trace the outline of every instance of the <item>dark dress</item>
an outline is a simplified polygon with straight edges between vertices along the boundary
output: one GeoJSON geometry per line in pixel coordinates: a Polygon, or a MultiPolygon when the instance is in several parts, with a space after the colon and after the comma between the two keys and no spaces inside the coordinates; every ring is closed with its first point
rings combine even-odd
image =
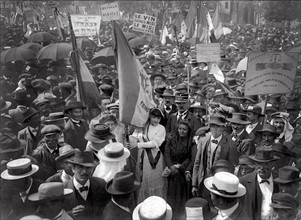
{"type": "Polygon", "coordinates": [[[179,216],[184,212],[185,206],[186,201],[189,199],[190,195],[191,188],[190,184],[186,180],[185,176],[185,172],[187,171],[191,172],[192,166],[188,166],[191,164],[191,156],[192,144],[190,134],[185,137],[180,137],[177,133],[172,139],[167,141],[165,148],[165,155],[166,165],[169,167],[176,164],[181,164],[178,170],[179,172],[173,175],[171,174],[168,178],[168,182],[167,201],[172,208],[175,217],[179,216]]]}

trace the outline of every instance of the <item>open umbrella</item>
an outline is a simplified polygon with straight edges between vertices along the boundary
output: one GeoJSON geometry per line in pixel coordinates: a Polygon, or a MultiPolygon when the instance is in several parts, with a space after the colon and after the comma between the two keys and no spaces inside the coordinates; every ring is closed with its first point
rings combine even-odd
{"type": "Polygon", "coordinates": [[[15,47],[17,48],[11,48],[2,52],[0,56],[0,59],[2,63],[4,63],[14,61],[25,61],[30,59],[34,59],[36,55],[36,54],[33,50],[25,48],[21,48],[15,47]]]}
{"type": "Polygon", "coordinates": [[[133,48],[140,46],[148,45],[149,43],[145,38],[141,37],[137,37],[135,38],[134,38],[130,40],[129,41],[129,45],[133,48]]]}
{"type": "Polygon", "coordinates": [[[129,41],[130,40],[134,38],[139,37],[135,34],[130,32],[125,32],[127,33],[124,33],[125,38],[129,41]]]}
{"type": "Polygon", "coordinates": [[[53,35],[47,32],[39,32],[31,34],[29,38],[28,37],[28,42],[49,42],[51,40],[56,40],[56,37],[53,35]]]}
{"type": "Polygon", "coordinates": [[[19,46],[19,48],[23,48],[30,49],[37,53],[42,47],[43,49],[43,46],[37,43],[28,42],[30,43],[21,44],[23,45],[19,46]]]}
{"type": "Polygon", "coordinates": [[[53,43],[55,44],[51,44],[41,49],[37,54],[36,58],[39,60],[48,59],[56,61],[63,59],[68,57],[70,52],[72,51],[72,47],[70,44],[66,43],[53,43]]]}
{"type": "Polygon", "coordinates": [[[81,49],[88,48],[86,47],[90,47],[92,48],[97,47],[97,45],[94,41],[89,39],[90,38],[78,38],[76,39],[77,45],[77,47],[81,49]]]}
{"type": "Polygon", "coordinates": [[[93,65],[100,64],[100,63],[108,65],[108,66],[115,65],[115,61],[114,52],[112,47],[107,47],[97,52],[91,60],[90,63],[93,65]]]}

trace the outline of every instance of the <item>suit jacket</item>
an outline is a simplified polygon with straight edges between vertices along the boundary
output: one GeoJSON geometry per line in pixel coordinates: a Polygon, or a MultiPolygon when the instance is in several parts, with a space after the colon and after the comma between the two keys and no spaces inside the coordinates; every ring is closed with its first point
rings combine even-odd
{"type": "Polygon", "coordinates": [[[169,118],[170,116],[171,115],[177,112],[177,106],[174,104],[171,105],[171,111],[169,113],[165,110],[164,105],[164,104],[160,105],[157,107],[160,108],[162,111],[165,117],[162,119],[161,120],[160,124],[163,124],[161,125],[166,126],[169,118]]]}
{"type": "Polygon", "coordinates": [[[235,211],[227,218],[225,219],[228,220],[251,220],[251,217],[247,215],[247,214],[243,208],[241,204],[239,204],[239,205],[235,211]]]}
{"type": "Polygon", "coordinates": [[[78,126],[71,121],[71,119],[70,119],[66,122],[65,126],[65,130],[64,134],[65,142],[66,143],[70,145],[74,148],[77,148],[83,151],[85,150],[87,142],[88,141],[84,138],[86,133],[89,129],[89,125],[88,124],[85,120],[81,120],[80,125],[81,126],[78,126]]]}
{"type": "MultiPolygon", "coordinates": [[[[246,195],[240,199],[240,201],[244,210],[246,211],[247,215],[256,220],[261,218],[261,216],[262,194],[258,183],[257,176],[257,172],[256,170],[251,173],[248,174],[240,179],[240,183],[244,185],[246,188],[246,195]]],[[[279,190],[278,185],[274,183],[273,186],[273,194],[279,192],[279,190]]]]}
{"type": "MultiPolygon", "coordinates": [[[[197,130],[197,129],[201,127],[201,123],[199,119],[192,113],[189,110],[187,113],[187,117],[186,115],[185,120],[187,120],[190,125],[192,129],[192,135],[194,135],[197,130]]],[[[176,130],[178,122],[177,119],[177,112],[172,114],[171,114],[167,122],[166,129],[166,133],[174,133],[178,132],[176,130]]]]}
{"type": "Polygon", "coordinates": [[[110,201],[106,206],[100,219],[103,220],[116,220],[120,219],[127,220],[132,220],[132,214],[122,209],[114,203],[112,202],[114,201],[110,201]]]}
{"type": "Polygon", "coordinates": [[[46,181],[47,182],[62,182],[61,178],[62,172],[62,170],[59,171],[55,174],[49,177],[46,181]]]}
{"type": "MultiPolygon", "coordinates": [[[[235,141],[237,144],[237,149],[239,156],[244,155],[251,155],[255,153],[255,145],[253,141],[252,142],[253,137],[246,132],[246,130],[243,130],[242,134],[241,134],[237,137],[235,141]]],[[[233,132],[231,135],[231,140],[233,137],[233,132]]]]}
{"type": "Polygon", "coordinates": [[[74,186],[73,182],[73,178],[64,184],[65,188],[73,189],[73,193],[70,194],[65,197],[63,206],[64,210],[68,211],[72,211],[73,208],[79,205],[81,205],[85,206],[85,210],[83,214],[83,215],[77,217],[73,216],[74,219],[86,220],[95,219],[100,219],[100,217],[106,205],[109,201],[111,199],[111,195],[106,192],[105,187],[106,183],[103,179],[95,177],[91,177],[90,180],[90,185],[87,200],[84,200],[74,186]]]}
{"type": "Polygon", "coordinates": [[[23,129],[18,132],[18,138],[23,146],[26,146],[27,144],[28,148],[27,155],[31,155],[33,151],[34,150],[35,150],[39,142],[42,138],[42,136],[40,132],[40,128],[38,128],[38,131],[36,135],[33,134],[28,126],[27,127],[23,129]]]}
{"type": "MultiPolygon", "coordinates": [[[[204,163],[204,155],[206,155],[206,151],[211,143],[210,144],[211,139],[211,135],[210,134],[206,134],[206,136],[200,139],[199,143],[197,147],[197,153],[195,159],[193,170],[192,179],[192,186],[199,186],[202,181],[207,177],[206,172],[207,165],[205,164],[204,163]]],[[[221,139],[215,151],[216,152],[214,157],[213,160],[212,165],[216,161],[220,159],[224,159],[228,161],[233,163],[235,166],[238,162],[238,156],[236,148],[236,145],[234,141],[232,141],[230,137],[223,134],[221,139]]]]}

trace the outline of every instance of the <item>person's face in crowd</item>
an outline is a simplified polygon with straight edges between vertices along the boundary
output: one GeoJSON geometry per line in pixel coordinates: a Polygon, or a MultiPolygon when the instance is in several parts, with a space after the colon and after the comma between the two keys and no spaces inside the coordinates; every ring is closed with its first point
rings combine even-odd
{"type": "Polygon", "coordinates": [[[155,59],[153,58],[148,58],[147,60],[150,65],[152,65],[155,61],[155,59]]]}
{"type": "Polygon", "coordinates": [[[186,137],[188,133],[188,127],[186,125],[182,124],[181,123],[178,127],[178,132],[180,137],[186,137]]]}
{"type": "Polygon", "coordinates": [[[152,115],[150,115],[150,123],[152,126],[156,126],[160,123],[161,119],[161,117],[157,117],[152,115]]]}
{"type": "Polygon", "coordinates": [[[278,118],[274,118],[273,125],[277,127],[277,133],[278,131],[280,135],[282,133],[284,129],[285,123],[283,120],[284,119],[278,118]]]}
{"type": "Polygon", "coordinates": [[[72,168],[73,174],[74,172],[74,177],[81,185],[85,185],[85,184],[90,177],[91,179],[92,174],[94,170],[94,168],[92,167],[87,167],[75,164],[74,164],[72,168]]]}
{"type": "Polygon", "coordinates": [[[300,182],[297,181],[295,182],[284,184],[279,184],[279,191],[282,192],[288,193],[292,195],[292,196],[296,196],[298,192],[298,190],[300,186],[300,182]]]}
{"type": "Polygon", "coordinates": [[[114,115],[118,120],[119,118],[119,109],[114,108],[109,110],[110,114],[114,115]]]}
{"type": "Polygon", "coordinates": [[[105,68],[99,68],[98,73],[100,74],[98,75],[103,75],[107,74],[107,69],[105,68]]]}
{"type": "Polygon", "coordinates": [[[116,123],[115,125],[114,121],[107,121],[103,123],[109,127],[111,132],[116,128],[116,123]]]}
{"type": "Polygon", "coordinates": [[[231,127],[233,131],[234,134],[239,134],[245,127],[245,125],[235,123],[231,123],[231,127]]]}
{"type": "Polygon", "coordinates": [[[41,121],[40,115],[39,113],[35,115],[30,118],[29,122],[29,126],[33,127],[34,128],[38,127],[40,125],[41,121]]]}
{"type": "Polygon", "coordinates": [[[216,90],[212,87],[208,89],[206,93],[206,98],[208,99],[212,99],[214,95],[215,91],[216,90]]]}
{"type": "Polygon", "coordinates": [[[45,143],[46,143],[48,148],[53,149],[53,150],[57,148],[58,141],[59,139],[59,134],[57,133],[53,134],[46,134],[44,137],[45,143]]]}
{"type": "Polygon", "coordinates": [[[166,105],[167,106],[171,106],[174,102],[175,98],[173,97],[164,96],[163,98],[165,106],[166,105]]]}
{"type": "Polygon", "coordinates": [[[193,111],[192,111],[195,116],[199,118],[202,118],[203,115],[205,115],[205,111],[202,109],[198,108],[194,108],[193,111]]]}
{"type": "Polygon", "coordinates": [[[90,109],[90,114],[91,118],[94,118],[98,116],[101,112],[101,110],[99,109],[90,109]]]}
{"type": "Polygon", "coordinates": [[[246,113],[248,120],[249,121],[252,123],[255,123],[258,119],[258,115],[255,113],[251,112],[247,112],[247,115],[246,113]]]}
{"type": "Polygon", "coordinates": [[[273,220],[294,220],[296,217],[296,215],[298,211],[298,209],[283,209],[273,208],[273,220]]]}
{"type": "Polygon", "coordinates": [[[267,146],[271,146],[274,142],[276,138],[275,134],[272,133],[267,131],[263,131],[265,132],[262,132],[262,140],[263,144],[267,146]]]}
{"type": "Polygon", "coordinates": [[[107,105],[111,104],[111,100],[109,99],[104,99],[101,101],[101,105],[102,109],[106,110],[107,109],[107,105]]]}
{"type": "Polygon", "coordinates": [[[224,101],[225,97],[224,95],[217,95],[219,96],[215,96],[213,99],[214,102],[220,102],[218,103],[222,102],[223,99],[224,101]]]}
{"type": "Polygon", "coordinates": [[[243,107],[245,108],[249,108],[247,107],[254,104],[249,100],[245,100],[243,103],[243,107]]]}
{"type": "Polygon", "coordinates": [[[272,168],[274,164],[273,162],[256,162],[255,166],[257,171],[257,174],[263,179],[267,179],[271,176],[272,168]]]}
{"type": "Polygon", "coordinates": [[[72,119],[79,121],[82,119],[83,113],[83,109],[81,108],[74,108],[76,109],[72,109],[70,112],[70,115],[72,119]]]}
{"type": "Polygon", "coordinates": [[[181,113],[187,110],[188,108],[188,102],[184,103],[176,103],[177,108],[180,113],[181,113]]]}
{"type": "Polygon", "coordinates": [[[217,138],[221,136],[219,135],[222,135],[222,133],[224,130],[224,126],[222,126],[215,124],[211,124],[209,125],[210,127],[210,131],[213,138],[217,138]]]}
{"type": "Polygon", "coordinates": [[[158,76],[154,78],[154,85],[159,85],[163,84],[163,80],[162,77],[158,76]]]}
{"type": "Polygon", "coordinates": [[[239,171],[240,177],[244,176],[254,171],[255,168],[249,166],[245,164],[243,164],[239,166],[239,171]]]}
{"type": "Polygon", "coordinates": [[[67,158],[63,160],[60,165],[63,169],[68,175],[73,176],[72,165],[72,164],[67,161],[71,158],[67,158]]]}

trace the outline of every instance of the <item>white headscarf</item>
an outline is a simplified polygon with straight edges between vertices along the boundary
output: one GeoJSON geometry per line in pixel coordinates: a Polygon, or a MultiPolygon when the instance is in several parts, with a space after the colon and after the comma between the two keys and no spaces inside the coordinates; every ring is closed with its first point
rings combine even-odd
{"type": "MultiPolygon", "coordinates": [[[[294,128],[290,123],[288,118],[289,114],[283,112],[279,115],[283,117],[279,117],[277,118],[281,118],[284,123],[285,123],[284,128],[282,132],[279,136],[275,141],[276,143],[279,142],[279,138],[280,140],[283,136],[285,139],[284,143],[285,142],[291,141],[293,132],[294,132],[294,128]]],[[[274,123],[274,119],[272,119],[271,122],[272,126],[274,123]]]]}
{"type": "Polygon", "coordinates": [[[94,177],[98,177],[103,179],[107,182],[111,180],[115,175],[117,173],[123,170],[123,169],[126,164],[126,159],[121,161],[116,162],[112,162],[104,161],[100,159],[99,163],[96,168],[93,174],[94,177]]]}

